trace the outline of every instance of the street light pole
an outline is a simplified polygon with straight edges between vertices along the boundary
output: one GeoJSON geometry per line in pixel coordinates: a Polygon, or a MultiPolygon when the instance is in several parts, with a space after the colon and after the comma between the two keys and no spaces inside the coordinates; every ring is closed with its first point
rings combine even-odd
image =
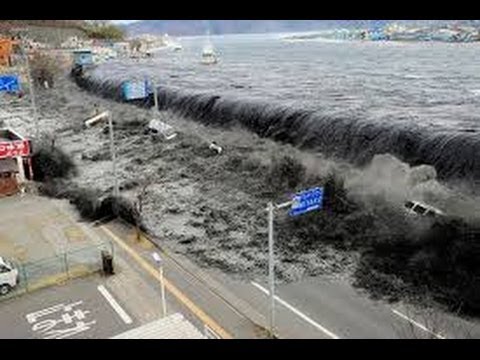
{"type": "Polygon", "coordinates": [[[159,269],[161,285],[162,306],[163,316],[164,317],[166,316],[167,312],[166,308],[165,289],[163,274],[163,269],[162,262],[160,262],[159,269]]]}
{"type": "Polygon", "coordinates": [[[159,255],[155,251],[152,255],[159,268],[160,279],[161,287],[162,307],[162,312],[164,318],[167,314],[166,305],[165,290],[163,272],[163,261],[159,255]]]}
{"type": "Polygon", "coordinates": [[[119,191],[117,175],[116,167],[117,169],[116,158],[116,152],[114,140],[114,131],[112,118],[112,114],[108,111],[104,111],[103,113],[97,114],[93,117],[85,121],[85,126],[88,127],[92,126],[98,122],[107,119],[108,121],[110,142],[110,146],[112,165],[113,177],[114,179],[113,194],[116,198],[119,194],[119,191]]]}
{"type": "Polygon", "coordinates": [[[31,72],[29,60],[27,51],[25,49],[24,43],[24,39],[22,38],[20,40],[21,42],[21,46],[22,52],[25,58],[27,70],[27,78],[30,88],[31,105],[33,110],[33,118],[35,125],[35,137],[38,142],[39,132],[39,123],[38,119],[37,108],[35,99],[35,95],[34,84],[31,77],[31,72]]]}
{"type": "Polygon", "coordinates": [[[108,118],[109,128],[110,142],[110,146],[112,162],[112,167],[114,180],[114,184],[113,193],[115,197],[118,197],[119,193],[118,181],[117,177],[116,168],[116,156],[114,140],[114,135],[113,124],[111,114],[109,114],[108,118]]]}
{"type": "Polygon", "coordinates": [[[268,248],[269,258],[268,262],[269,272],[270,301],[270,333],[273,338],[274,334],[275,312],[274,286],[275,282],[274,277],[275,277],[274,270],[275,272],[274,261],[274,251],[273,228],[273,216],[274,206],[272,202],[268,202],[268,248]]]}

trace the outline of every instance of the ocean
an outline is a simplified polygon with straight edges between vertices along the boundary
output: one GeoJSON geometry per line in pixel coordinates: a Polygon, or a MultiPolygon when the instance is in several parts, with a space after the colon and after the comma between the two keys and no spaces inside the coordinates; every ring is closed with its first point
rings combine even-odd
{"type": "Polygon", "coordinates": [[[459,44],[430,42],[416,43],[311,40],[303,41],[285,41],[284,34],[211,36],[211,40],[221,60],[215,66],[201,65],[201,51],[206,42],[205,37],[180,38],[183,50],[175,52],[171,49],[162,49],[149,59],[120,59],[101,65],[89,75],[97,82],[111,81],[115,83],[128,80],[149,78],[160,88],[160,105],[209,123],[239,122],[259,134],[363,163],[378,153],[390,153],[414,165],[424,163],[434,165],[440,177],[480,179],[480,161],[476,159],[480,149],[480,68],[478,63],[480,44],[473,43],[459,44]]]}

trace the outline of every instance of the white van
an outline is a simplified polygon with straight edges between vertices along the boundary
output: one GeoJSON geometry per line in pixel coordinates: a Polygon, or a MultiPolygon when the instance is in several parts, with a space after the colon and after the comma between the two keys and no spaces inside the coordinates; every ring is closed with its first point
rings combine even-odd
{"type": "Polygon", "coordinates": [[[0,257],[0,295],[5,295],[18,284],[18,271],[11,263],[0,257]]]}

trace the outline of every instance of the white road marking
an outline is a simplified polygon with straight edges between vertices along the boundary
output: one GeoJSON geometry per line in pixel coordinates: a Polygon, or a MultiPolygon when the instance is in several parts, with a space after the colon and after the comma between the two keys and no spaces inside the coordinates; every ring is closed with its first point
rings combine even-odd
{"type": "Polygon", "coordinates": [[[436,338],[441,339],[446,339],[444,336],[437,334],[430,330],[428,328],[421,324],[408,317],[405,315],[394,309],[392,309],[392,311],[393,313],[407,321],[416,326],[422,330],[431,334],[435,336],[436,338]]]}
{"type": "Polygon", "coordinates": [[[26,316],[27,321],[31,324],[33,324],[32,331],[40,335],[45,339],[61,339],[69,337],[91,329],[92,325],[96,324],[96,320],[88,322],[85,321],[88,314],[92,312],[78,308],[74,310],[73,308],[82,304],[82,301],[78,301],[67,305],[63,304],[63,303],[28,314],[26,316]],[[48,316],[49,318],[38,321],[40,318],[48,316]],[[63,311],[61,314],[56,314],[56,317],[51,315],[63,311]],[[69,324],[73,324],[73,327],[68,328],[69,324]],[[60,328],[57,327],[58,324],[60,328]]]}
{"type": "Polygon", "coordinates": [[[100,293],[104,296],[107,301],[115,311],[126,324],[130,324],[132,323],[132,319],[130,317],[125,311],[117,302],[113,297],[103,285],[101,285],[97,287],[100,293]]]}
{"type": "MultiPolygon", "coordinates": [[[[312,319],[295,308],[277,296],[274,296],[275,300],[290,310],[298,316],[328,336],[333,339],[340,339],[337,335],[327,329],[316,322],[312,319]]],[[[267,295],[269,295],[269,291],[257,283],[253,282],[251,282],[251,284],[267,295]]]]}

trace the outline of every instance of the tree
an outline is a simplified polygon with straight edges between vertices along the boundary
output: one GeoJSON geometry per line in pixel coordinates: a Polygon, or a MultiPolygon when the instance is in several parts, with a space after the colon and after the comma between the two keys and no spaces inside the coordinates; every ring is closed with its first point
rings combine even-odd
{"type": "Polygon", "coordinates": [[[98,39],[111,40],[122,40],[125,35],[123,30],[119,27],[113,24],[107,20],[90,20],[85,23],[84,30],[90,38],[98,39]]]}
{"type": "Polygon", "coordinates": [[[130,50],[133,52],[139,52],[142,46],[142,44],[141,40],[137,39],[135,39],[130,42],[130,50]]]}
{"type": "Polygon", "coordinates": [[[134,213],[135,221],[136,237],[139,242],[141,238],[141,222],[143,211],[144,204],[146,199],[147,191],[148,187],[154,182],[152,176],[148,175],[142,183],[137,194],[136,200],[134,204],[134,213]]]}

